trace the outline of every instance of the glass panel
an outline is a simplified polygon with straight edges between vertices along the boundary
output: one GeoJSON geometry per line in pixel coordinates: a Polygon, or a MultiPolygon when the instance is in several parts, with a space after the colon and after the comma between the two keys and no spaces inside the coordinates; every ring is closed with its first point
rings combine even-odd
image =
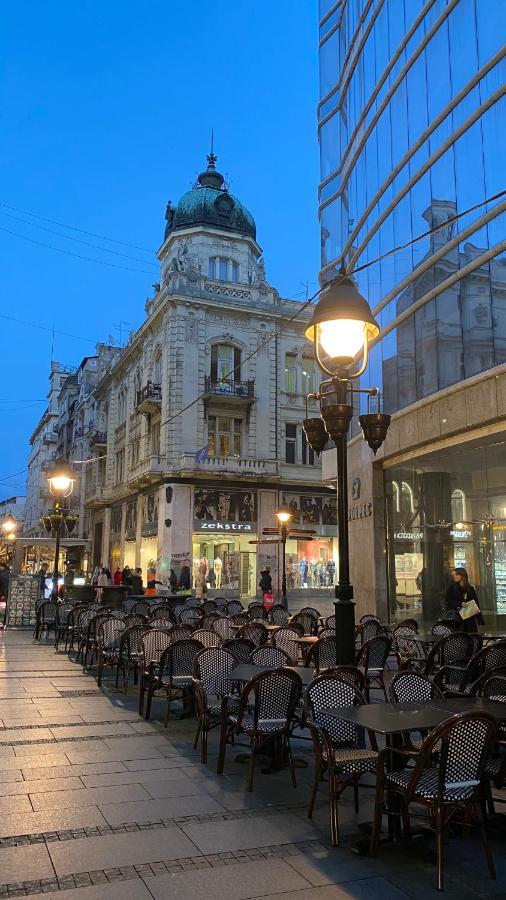
{"type": "Polygon", "coordinates": [[[230,382],[233,380],[234,360],[234,348],[228,345],[218,345],[217,350],[217,377],[218,381],[230,382]]]}
{"type": "Polygon", "coordinates": [[[302,393],[306,394],[314,392],[316,389],[316,379],[315,360],[311,358],[303,358],[302,363],[302,393]]]}
{"type": "Polygon", "coordinates": [[[228,280],[228,260],[224,258],[219,258],[219,280],[228,280]]]}
{"type": "Polygon", "coordinates": [[[297,358],[295,354],[285,354],[285,390],[290,393],[297,393],[297,358]]]}
{"type": "Polygon", "coordinates": [[[231,265],[231,280],[236,283],[239,282],[239,265],[235,262],[233,261],[231,265]]]}
{"type": "Polygon", "coordinates": [[[216,261],[214,258],[210,258],[208,262],[208,275],[209,277],[214,279],[216,276],[216,261]]]}

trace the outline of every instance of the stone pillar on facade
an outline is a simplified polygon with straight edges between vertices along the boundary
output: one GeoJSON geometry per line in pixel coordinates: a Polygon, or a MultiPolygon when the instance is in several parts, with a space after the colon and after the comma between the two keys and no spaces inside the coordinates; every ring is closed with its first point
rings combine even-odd
{"type": "MultiPolygon", "coordinates": [[[[137,505],[136,524],[136,541],[135,566],[137,568],[142,566],[141,550],[142,530],[142,495],[138,495],[136,501],[137,505]]],[[[146,576],[144,572],[142,576],[146,576]]]]}
{"type": "MultiPolygon", "coordinates": [[[[257,544],[257,568],[255,584],[258,592],[258,583],[260,579],[260,572],[268,565],[270,566],[273,586],[276,596],[280,598],[281,584],[281,572],[279,575],[279,593],[278,590],[278,565],[279,545],[274,544],[257,544]]],[[[258,508],[257,517],[258,539],[262,540],[262,530],[267,527],[271,528],[276,526],[277,521],[275,517],[275,512],[278,506],[278,492],[275,490],[259,490],[257,496],[258,508]]]]}
{"type": "Polygon", "coordinates": [[[110,537],[111,515],[111,508],[107,507],[104,511],[102,541],[102,550],[101,561],[104,565],[108,565],[110,549],[110,537]]]}
{"type": "Polygon", "coordinates": [[[163,577],[167,578],[172,567],[178,574],[183,561],[189,560],[191,570],[193,527],[193,485],[177,484],[164,484],[160,492],[159,511],[159,557],[163,562],[163,577]]]}

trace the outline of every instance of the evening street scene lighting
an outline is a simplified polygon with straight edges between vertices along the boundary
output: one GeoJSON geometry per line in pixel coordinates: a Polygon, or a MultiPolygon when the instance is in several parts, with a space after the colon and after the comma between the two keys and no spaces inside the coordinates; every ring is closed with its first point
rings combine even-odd
{"type": "Polygon", "coordinates": [[[506,0],[347,0],[230,2],[140,3],[54,3],[6,5],[2,19],[2,146],[5,174],[0,199],[2,365],[0,467],[0,702],[4,771],[0,784],[0,897],[59,897],[74,900],[192,900],[198,895],[234,900],[335,900],[350,898],[506,897],[506,92],[506,0]]]}

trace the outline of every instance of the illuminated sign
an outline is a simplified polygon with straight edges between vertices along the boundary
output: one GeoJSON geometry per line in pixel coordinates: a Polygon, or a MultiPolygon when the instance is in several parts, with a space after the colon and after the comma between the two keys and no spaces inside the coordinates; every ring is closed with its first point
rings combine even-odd
{"type": "Polygon", "coordinates": [[[194,520],[194,531],[230,532],[242,533],[246,532],[249,533],[256,532],[257,528],[257,524],[254,522],[230,522],[194,520]]]}
{"type": "Polygon", "coordinates": [[[472,533],[468,530],[451,530],[450,533],[451,536],[456,539],[465,539],[471,537],[472,533]]]}
{"type": "Polygon", "coordinates": [[[419,541],[423,540],[423,533],[419,531],[411,532],[402,531],[394,533],[394,538],[398,540],[419,541]]]}

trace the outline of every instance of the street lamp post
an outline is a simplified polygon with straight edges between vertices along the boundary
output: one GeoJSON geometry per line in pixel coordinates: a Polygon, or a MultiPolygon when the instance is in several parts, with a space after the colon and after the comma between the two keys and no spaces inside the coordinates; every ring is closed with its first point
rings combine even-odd
{"type": "Polygon", "coordinates": [[[305,332],[305,337],[313,343],[315,357],[322,372],[329,377],[321,383],[319,392],[308,394],[306,401],[306,418],[303,425],[308,442],[319,456],[330,438],[335,442],[337,462],[337,517],[339,553],[338,582],[335,588],[336,642],[337,665],[352,665],[355,660],[355,637],[353,588],[350,582],[349,561],[347,460],[347,437],[353,414],[353,399],[355,394],[363,393],[368,395],[368,412],[359,417],[364,437],[375,454],[384,441],[390,422],[390,417],[381,412],[381,398],[378,388],[360,389],[353,386],[352,381],[359,378],[367,367],[369,342],[379,334],[379,328],[365,299],[359,293],[353,281],[343,271],[338,278],[322,291],[314,309],[312,319],[305,332]],[[307,403],[312,397],[320,403],[320,417],[309,418],[307,403]],[[358,367],[355,372],[350,371],[358,358],[358,367]],[[372,411],[371,405],[376,405],[376,411],[372,411]]]}
{"type": "MultiPolygon", "coordinates": [[[[16,531],[19,525],[19,521],[9,513],[0,524],[0,528],[4,539],[8,548],[10,543],[12,547],[16,538],[16,531]]],[[[11,565],[12,559],[12,554],[6,548],[6,559],[11,565]]]]}
{"type": "Polygon", "coordinates": [[[286,610],[287,607],[287,594],[286,571],[286,543],[288,531],[287,526],[292,516],[291,511],[286,507],[279,507],[275,514],[279,524],[279,532],[282,554],[282,559],[281,563],[282,567],[282,603],[286,610]]]}
{"type": "Polygon", "coordinates": [[[58,595],[58,575],[60,544],[63,525],[70,534],[76,523],[77,518],[74,514],[62,507],[63,500],[71,496],[74,487],[75,477],[73,470],[66,461],[60,459],[55,462],[48,474],[49,491],[55,500],[53,509],[41,519],[47,530],[55,533],[55,554],[53,572],[53,598],[56,599],[58,595]]]}

